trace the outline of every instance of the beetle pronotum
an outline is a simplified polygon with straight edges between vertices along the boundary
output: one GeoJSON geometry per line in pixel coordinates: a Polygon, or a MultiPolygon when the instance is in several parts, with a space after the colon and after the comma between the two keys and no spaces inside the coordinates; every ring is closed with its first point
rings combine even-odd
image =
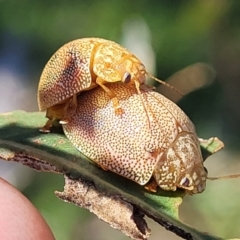
{"type": "Polygon", "coordinates": [[[112,100],[116,114],[122,114],[123,110],[119,106],[118,99],[115,92],[106,87],[106,83],[121,82],[128,84],[135,84],[138,93],[140,93],[139,89],[141,84],[145,83],[146,79],[146,75],[166,85],[166,83],[154,77],[147,72],[144,66],[138,58],[126,49],[115,42],[99,38],[82,38],[70,42],[64,45],[58,50],[54,54],[47,63],[41,75],[38,90],[38,103],[40,111],[47,110],[46,117],[50,119],[40,131],[49,132],[53,120],[60,120],[60,124],[65,124],[74,112],[77,106],[76,97],[78,93],[89,90],[99,85],[108,95],[112,100]]]}
{"type": "Polygon", "coordinates": [[[100,88],[93,89],[78,96],[76,110],[69,120],[67,124],[63,125],[64,132],[70,141],[78,150],[100,166],[105,170],[109,170],[134,181],[141,185],[145,185],[148,190],[155,191],[157,186],[165,190],[170,190],[174,191],[178,188],[185,189],[188,194],[200,193],[204,190],[207,177],[207,173],[204,169],[200,146],[195,130],[194,126],[184,112],[175,104],[160,94],[148,88],[143,86],[139,95],[135,87],[122,84],[116,83],[107,85],[108,88],[115,93],[120,105],[125,110],[120,119],[112,110],[112,106],[107,93],[100,88]],[[143,99],[145,107],[141,104],[143,99]]]}

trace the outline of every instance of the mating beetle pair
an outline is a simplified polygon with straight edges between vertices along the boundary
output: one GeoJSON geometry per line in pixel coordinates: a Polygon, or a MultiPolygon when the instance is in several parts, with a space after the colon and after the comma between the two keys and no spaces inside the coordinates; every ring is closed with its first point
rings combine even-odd
{"type": "Polygon", "coordinates": [[[156,185],[165,190],[174,190],[178,187],[185,189],[190,194],[204,191],[207,174],[204,168],[199,143],[192,123],[188,118],[174,103],[145,86],[146,74],[151,77],[139,59],[127,50],[114,42],[98,38],[83,38],[66,44],[59,49],[50,59],[46,65],[41,76],[38,91],[38,101],[40,110],[48,110],[46,115],[49,119],[46,124],[41,130],[45,132],[49,131],[53,120],[58,120],[63,126],[64,132],[69,139],[80,151],[106,170],[112,171],[143,185],[150,191],[156,191],[156,185]],[[90,90],[98,86],[103,89],[90,90]],[[89,91],[78,96],[82,91],[89,91]],[[153,181],[149,183],[152,176],[153,181]]]}

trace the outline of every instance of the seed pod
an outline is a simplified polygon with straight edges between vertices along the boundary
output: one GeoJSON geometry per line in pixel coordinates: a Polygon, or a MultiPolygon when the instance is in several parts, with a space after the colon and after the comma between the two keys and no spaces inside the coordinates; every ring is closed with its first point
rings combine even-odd
{"type": "Polygon", "coordinates": [[[116,83],[107,85],[110,90],[115,92],[120,105],[124,112],[120,117],[115,114],[108,96],[101,88],[94,89],[78,96],[78,102],[77,109],[67,124],[63,126],[65,134],[72,144],[81,152],[104,169],[111,171],[145,186],[149,191],[156,191],[156,185],[165,190],[170,190],[174,191],[178,188],[186,189],[186,192],[190,194],[202,192],[205,188],[207,174],[203,166],[203,162],[198,139],[195,132],[194,126],[182,110],[172,102],[160,94],[142,84],[140,96],[135,87],[128,86],[116,83]],[[149,181],[153,178],[153,182],[149,181]]]}
{"type": "Polygon", "coordinates": [[[81,92],[88,90],[97,86],[101,86],[113,101],[114,109],[117,114],[122,114],[123,112],[118,103],[118,100],[115,93],[105,86],[106,83],[112,83],[121,81],[125,83],[135,84],[138,89],[139,85],[145,82],[146,76],[146,70],[144,66],[138,58],[117,43],[111,41],[98,38],[83,38],[68,43],[61,47],[50,59],[47,63],[42,73],[38,88],[38,103],[40,111],[47,110],[46,116],[50,119],[42,129],[42,131],[48,132],[51,126],[53,120],[61,120],[60,123],[66,123],[76,108],[76,95],[81,92]],[[67,111],[69,115],[65,115],[67,111]]]}

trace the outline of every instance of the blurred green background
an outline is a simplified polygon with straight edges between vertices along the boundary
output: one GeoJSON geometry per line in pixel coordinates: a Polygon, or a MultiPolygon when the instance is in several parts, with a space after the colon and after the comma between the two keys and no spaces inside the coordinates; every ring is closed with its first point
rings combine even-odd
{"type": "MultiPolygon", "coordinates": [[[[175,72],[197,62],[205,62],[214,67],[217,73],[216,80],[210,85],[187,95],[178,103],[195,124],[199,136],[203,138],[217,136],[225,142],[225,150],[206,160],[209,176],[217,176],[240,172],[239,144],[240,140],[240,0],[197,0],[193,1],[181,0],[176,1],[166,0],[149,1],[135,0],[108,1],[86,0],[79,1],[75,0],[61,1],[0,0],[0,112],[4,112],[19,109],[30,111],[37,111],[37,103],[36,98],[37,86],[42,69],[49,58],[61,45],[73,39],[85,37],[101,37],[113,40],[125,46],[137,55],[147,67],[148,71],[162,79],[166,79],[175,72]]],[[[26,195],[40,211],[53,230],[56,239],[61,240],[75,239],[90,240],[127,239],[123,234],[112,229],[87,211],[61,201],[54,196],[54,190],[63,190],[63,177],[45,173],[36,173],[24,167],[0,161],[0,176],[10,181],[26,195]]],[[[208,182],[206,191],[201,194],[185,198],[180,210],[181,219],[196,228],[226,238],[240,237],[239,219],[240,211],[240,179],[208,182]]],[[[180,239],[151,221],[150,226],[152,230],[152,239],[180,239]]]]}

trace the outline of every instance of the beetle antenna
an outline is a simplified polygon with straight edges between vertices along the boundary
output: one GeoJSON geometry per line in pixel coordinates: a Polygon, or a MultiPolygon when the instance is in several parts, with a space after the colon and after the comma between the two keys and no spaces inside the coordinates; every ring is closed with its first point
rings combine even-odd
{"type": "Polygon", "coordinates": [[[142,104],[147,115],[148,122],[148,126],[150,130],[151,129],[149,116],[148,113],[147,109],[144,102],[143,96],[141,94],[140,87],[140,83],[137,81],[135,81],[135,85],[139,96],[141,100],[142,104]]]}
{"type": "Polygon", "coordinates": [[[240,174],[232,174],[234,175],[229,175],[217,177],[207,177],[208,180],[217,180],[230,179],[239,178],[240,176],[240,174]]]}
{"type": "Polygon", "coordinates": [[[184,96],[184,94],[178,90],[178,89],[162,80],[159,79],[155,77],[148,72],[146,72],[146,75],[156,81],[168,87],[176,92],[181,96],[184,96]]]}

